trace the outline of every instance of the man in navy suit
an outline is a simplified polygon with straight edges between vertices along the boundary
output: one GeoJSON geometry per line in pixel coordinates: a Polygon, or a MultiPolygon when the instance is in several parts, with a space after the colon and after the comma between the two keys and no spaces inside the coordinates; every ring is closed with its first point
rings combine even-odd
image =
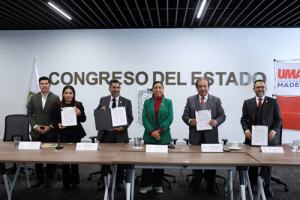
{"type": "MultiPolygon", "coordinates": [[[[109,84],[109,91],[111,95],[100,98],[100,103],[96,109],[101,109],[105,110],[109,108],[120,107],[125,107],[127,117],[128,127],[115,128],[111,130],[99,130],[97,138],[100,143],[129,143],[128,131],[127,130],[133,120],[132,109],[132,105],[130,100],[120,96],[120,91],[121,89],[119,80],[111,80],[109,84]]],[[[123,182],[124,178],[124,170],[123,165],[118,165],[117,170],[117,175],[116,180],[117,186],[116,188],[119,192],[124,190],[123,182]]],[[[98,184],[98,190],[104,190],[105,186],[104,187],[103,179],[108,173],[109,169],[109,165],[102,165],[101,172],[101,178],[98,184]]]]}
{"type": "MultiPolygon", "coordinates": [[[[282,122],[280,108],[277,100],[270,97],[264,96],[267,89],[265,82],[262,80],[255,80],[253,90],[257,96],[255,97],[244,101],[242,112],[241,123],[245,136],[245,144],[251,145],[252,133],[252,125],[259,125],[268,126],[268,146],[272,146],[276,145],[276,133],[280,131],[280,129],[282,122]]],[[[273,197],[274,194],[270,186],[272,170],[272,166],[265,167],[261,167],[261,173],[263,178],[265,182],[265,188],[264,188],[266,196],[273,197]]],[[[258,167],[249,167],[249,176],[251,185],[257,185],[258,167]]]]}

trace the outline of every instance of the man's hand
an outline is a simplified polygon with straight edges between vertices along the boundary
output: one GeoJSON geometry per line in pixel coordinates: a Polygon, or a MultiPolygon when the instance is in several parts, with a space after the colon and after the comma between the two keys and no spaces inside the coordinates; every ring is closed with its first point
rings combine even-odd
{"type": "Polygon", "coordinates": [[[212,126],[216,126],[217,122],[216,124],[216,120],[212,119],[209,121],[209,125],[212,126]]]}
{"type": "Polygon", "coordinates": [[[271,130],[268,136],[269,140],[272,140],[275,136],[275,132],[272,130],[271,130]]]}
{"type": "Polygon", "coordinates": [[[124,130],[124,128],[122,127],[118,128],[114,128],[112,129],[119,132],[124,130]]]}
{"type": "Polygon", "coordinates": [[[81,114],[81,112],[78,108],[74,108],[77,116],[80,116],[81,114]]]}
{"type": "Polygon", "coordinates": [[[50,131],[51,130],[50,126],[42,126],[46,129],[43,130],[44,134],[50,131]]]}
{"type": "Polygon", "coordinates": [[[246,137],[251,140],[252,139],[252,135],[250,131],[247,131],[246,133],[246,137]]]}
{"type": "Polygon", "coordinates": [[[191,127],[192,126],[196,126],[197,122],[196,119],[191,119],[190,122],[191,127]]]}
{"type": "Polygon", "coordinates": [[[40,128],[44,126],[40,125],[37,125],[39,126],[36,126],[35,130],[41,134],[44,134],[42,129],[40,128]]]}
{"type": "Polygon", "coordinates": [[[105,111],[106,109],[106,107],[104,106],[100,108],[105,111]]]}
{"type": "Polygon", "coordinates": [[[58,125],[59,129],[65,129],[67,127],[64,127],[60,122],[58,125]]]}

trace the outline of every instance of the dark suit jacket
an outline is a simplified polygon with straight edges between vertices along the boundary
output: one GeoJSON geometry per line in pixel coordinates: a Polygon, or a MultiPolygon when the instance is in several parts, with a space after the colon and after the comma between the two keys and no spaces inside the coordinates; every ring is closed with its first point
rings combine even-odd
{"type": "MultiPolygon", "coordinates": [[[[132,109],[131,101],[121,96],[119,96],[118,108],[119,107],[125,107],[127,116],[128,127],[130,126],[133,120],[132,109]]],[[[119,143],[128,143],[129,141],[128,132],[126,127],[124,127],[124,130],[119,132],[117,130],[115,134],[118,142],[119,143]]],[[[100,98],[100,102],[97,108],[95,109],[101,109],[101,107],[105,106],[107,110],[109,108],[110,98],[111,100],[111,95],[108,96],[100,98]]],[[[98,133],[97,139],[99,142],[104,133],[104,130],[99,130],[98,133]]]]}
{"type": "Polygon", "coordinates": [[[218,126],[219,126],[225,121],[226,117],[224,110],[222,107],[220,99],[212,95],[208,94],[207,104],[207,108],[205,109],[211,109],[211,114],[213,120],[214,118],[217,122],[217,125],[212,130],[202,131],[198,131],[196,130],[196,126],[192,126],[189,124],[189,120],[193,118],[195,119],[195,111],[201,110],[200,109],[200,107],[199,94],[198,94],[188,98],[187,101],[182,118],[185,123],[189,126],[189,140],[190,144],[195,145],[200,141],[201,134],[204,132],[205,134],[206,143],[219,143],[218,136],[218,126]]]}
{"type": "MultiPolygon", "coordinates": [[[[38,93],[31,97],[27,109],[27,118],[32,128],[30,133],[32,137],[37,138],[38,138],[40,134],[34,128],[35,125],[40,125],[49,126],[49,125],[53,126],[53,121],[52,117],[53,107],[56,102],[59,102],[59,97],[51,92],[49,92],[45,105],[43,110],[41,92],[38,92],[38,93]]],[[[54,137],[56,136],[55,131],[51,128],[50,132],[45,133],[45,136],[49,138],[54,137]]]]}
{"type": "MultiPolygon", "coordinates": [[[[268,127],[268,135],[271,130],[274,130],[276,133],[280,131],[280,128],[282,123],[281,114],[278,102],[277,100],[266,96],[263,103],[263,125],[269,126],[268,127]]],[[[244,101],[242,112],[243,112],[242,115],[240,123],[241,123],[244,133],[244,135],[246,130],[250,130],[252,133],[252,125],[255,125],[255,111],[257,103],[256,104],[256,99],[255,97],[244,101]]],[[[269,146],[276,145],[276,141],[275,136],[272,140],[268,140],[268,144],[269,146]]],[[[246,137],[245,140],[245,144],[247,144],[251,145],[251,140],[246,137]]]]}
{"type": "MultiPolygon", "coordinates": [[[[85,122],[86,120],[86,116],[84,110],[84,108],[81,102],[78,102],[79,105],[76,107],[80,110],[81,114],[80,116],[77,116],[77,127],[76,125],[77,132],[80,138],[83,138],[86,134],[81,124],[81,122],[85,122]]],[[[57,131],[59,130],[58,125],[60,122],[61,124],[61,107],[60,102],[58,102],[54,105],[53,114],[53,121],[56,132],[57,131]]]]}

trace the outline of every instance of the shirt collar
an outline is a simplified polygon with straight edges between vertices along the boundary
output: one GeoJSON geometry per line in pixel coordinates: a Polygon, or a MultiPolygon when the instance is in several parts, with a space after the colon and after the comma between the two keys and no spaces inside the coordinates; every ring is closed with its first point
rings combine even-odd
{"type": "MultiPolygon", "coordinates": [[[[206,96],[204,96],[205,100],[209,99],[208,98],[208,92],[206,96]]],[[[202,97],[199,93],[199,99],[201,100],[202,97]]]]}
{"type": "Polygon", "coordinates": [[[263,97],[257,97],[256,95],[256,101],[259,101],[259,99],[263,99],[262,102],[263,102],[265,98],[265,94],[263,97]]]}
{"type": "MultiPolygon", "coordinates": [[[[50,92],[49,91],[45,98],[46,100],[48,96],[50,92]]],[[[43,94],[41,93],[42,98],[44,98],[43,94]]]]}
{"type": "MultiPolygon", "coordinates": [[[[117,103],[119,101],[119,97],[121,96],[119,96],[115,98],[117,103]]],[[[113,98],[114,99],[113,95],[112,97],[111,95],[111,100],[110,100],[111,102],[113,98]]]]}

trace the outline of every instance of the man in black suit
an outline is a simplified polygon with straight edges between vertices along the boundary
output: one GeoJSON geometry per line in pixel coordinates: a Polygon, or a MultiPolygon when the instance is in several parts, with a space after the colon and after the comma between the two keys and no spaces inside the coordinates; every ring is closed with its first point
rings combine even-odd
{"type": "MultiPolygon", "coordinates": [[[[241,123],[245,136],[245,144],[251,145],[252,133],[252,125],[259,125],[268,126],[268,146],[272,146],[276,145],[276,132],[279,132],[282,122],[280,108],[277,100],[264,95],[267,90],[266,83],[262,80],[255,80],[253,90],[257,96],[255,97],[244,101],[242,112],[241,123]]],[[[270,186],[272,170],[272,166],[263,166],[260,173],[265,182],[265,188],[264,188],[266,196],[273,197],[274,194],[270,186]]],[[[249,176],[251,185],[257,185],[258,167],[249,167],[249,176]]]]}
{"type": "MultiPolygon", "coordinates": [[[[55,103],[59,102],[59,97],[51,92],[50,91],[51,86],[50,81],[48,77],[41,77],[39,80],[39,85],[41,92],[36,93],[30,100],[27,109],[27,118],[31,126],[31,130],[30,134],[32,138],[32,141],[51,142],[57,142],[57,136],[54,130],[52,114],[54,105],[55,103]]],[[[43,164],[35,164],[35,169],[37,177],[37,180],[32,187],[36,188],[44,184],[44,179],[43,164]]],[[[44,187],[47,188],[52,186],[51,181],[53,179],[56,168],[56,164],[47,164],[46,171],[46,181],[44,187]]]]}
{"type": "MultiPolygon", "coordinates": [[[[218,127],[225,121],[226,117],[221,101],[219,98],[209,94],[210,84],[207,79],[203,78],[199,78],[195,84],[198,94],[192,96],[188,98],[182,118],[185,123],[189,126],[189,140],[190,144],[194,145],[209,144],[219,144],[218,135],[218,127]],[[195,118],[195,112],[200,110],[211,110],[211,115],[212,119],[210,120],[209,124],[213,128],[210,130],[197,131],[196,126],[197,122],[195,118]]],[[[205,177],[207,184],[207,190],[212,193],[217,193],[216,186],[216,170],[205,170],[205,177]]],[[[191,192],[195,192],[199,189],[203,175],[202,170],[193,170],[193,178],[191,184],[191,192]]]]}
{"type": "MultiPolygon", "coordinates": [[[[132,108],[131,101],[119,95],[121,89],[119,80],[111,80],[109,84],[109,92],[112,94],[101,98],[98,107],[95,109],[101,109],[105,110],[108,108],[121,107],[125,107],[127,116],[128,127],[115,128],[111,130],[99,130],[97,138],[100,143],[128,143],[129,141],[128,132],[128,128],[133,121],[132,108]]],[[[117,175],[116,180],[117,186],[116,188],[119,192],[124,190],[123,182],[124,178],[124,170],[123,165],[118,165],[117,170],[117,175]]],[[[108,173],[109,169],[109,165],[102,165],[101,170],[101,178],[98,185],[98,190],[104,190],[104,186],[103,179],[108,173]]]]}

